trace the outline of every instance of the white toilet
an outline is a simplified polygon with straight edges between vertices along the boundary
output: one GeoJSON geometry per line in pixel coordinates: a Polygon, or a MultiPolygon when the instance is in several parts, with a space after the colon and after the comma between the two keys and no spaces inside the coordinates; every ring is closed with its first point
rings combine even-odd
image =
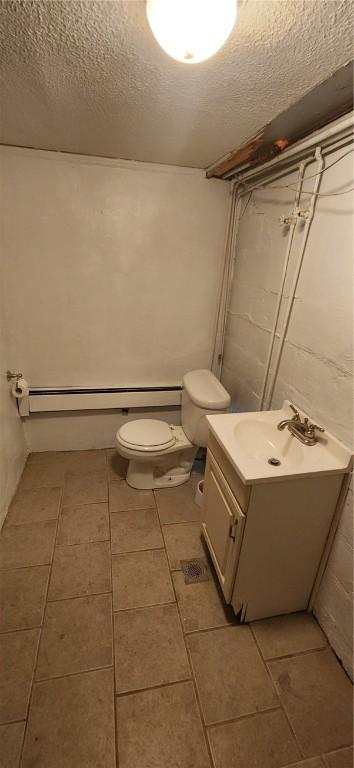
{"type": "Polygon", "coordinates": [[[193,462],[198,448],[207,446],[208,426],[205,416],[225,412],[230,404],[230,396],[211,371],[203,369],[187,373],[183,378],[182,403],[182,426],[168,425],[165,421],[150,419],[141,419],[125,423],[116,433],[116,443],[118,451],[123,457],[129,459],[129,463],[126,480],[131,487],[139,489],[149,489],[180,485],[189,479],[193,462]]]}

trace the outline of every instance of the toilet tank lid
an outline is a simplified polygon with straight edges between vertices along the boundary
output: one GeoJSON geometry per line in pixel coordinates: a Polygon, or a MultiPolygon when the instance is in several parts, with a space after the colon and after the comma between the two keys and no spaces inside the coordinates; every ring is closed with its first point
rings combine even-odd
{"type": "Polygon", "coordinates": [[[211,371],[207,369],[201,369],[199,370],[191,371],[184,375],[183,380],[183,386],[192,401],[201,408],[213,410],[223,410],[229,407],[231,400],[230,396],[223,386],[211,371]]]}

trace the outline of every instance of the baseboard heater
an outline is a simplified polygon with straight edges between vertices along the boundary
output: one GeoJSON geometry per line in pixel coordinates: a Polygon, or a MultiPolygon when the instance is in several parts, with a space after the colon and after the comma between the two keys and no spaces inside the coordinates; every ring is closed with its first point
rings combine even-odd
{"type": "Polygon", "coordinates": [[[177,406],[181,405],[181,392],[182,388],[179,384],[171,386],[123,387],[105,387],[99,388],[95,387],[75,388],[30,388],[28,396],[18,401],[20,413],[23,417],[32,413],[65,411],[96,410],[177,406]]]}

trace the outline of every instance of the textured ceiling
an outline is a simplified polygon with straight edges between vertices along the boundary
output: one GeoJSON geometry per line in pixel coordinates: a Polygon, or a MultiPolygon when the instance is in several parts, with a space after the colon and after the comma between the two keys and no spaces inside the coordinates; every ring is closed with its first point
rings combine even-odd
{"type": "Polygon", "coordinates": [[[163,163],[205,167],[253,135],[258,129],[352,57],[352,3],[348,0],[245,0],[239,4],[238,22],[224,48],[209,61],[193,66],[175,62],[163,52],[153,38],[145,18],[145,3],[140,0],[8,0],[0,3],[0,31],[1,59],[0,78],[1,100],[0,143],[163,163]]]}

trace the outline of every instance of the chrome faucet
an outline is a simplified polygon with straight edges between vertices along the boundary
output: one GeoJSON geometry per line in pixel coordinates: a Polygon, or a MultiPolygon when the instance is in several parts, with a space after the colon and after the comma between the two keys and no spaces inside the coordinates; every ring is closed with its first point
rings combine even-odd
{"type": "Polygon", "coordinates": [[[282,421],[278,424],[278,430],[283,430],[287,425],[292,424],[296,424],[301,422],[300,415],[296,408],[291,404],[289,404],[294,414],[294,415],[291,419],[287,419],[282,421]]]}
{"type": "Polygon", "coordinates": [[[277,425],[278,430],[283,430],[286,426],[291,433],[291,434],[298,438],[303,444],[310,446],[315,445],[317,441],[316,430],[323,433],[325,430],[321,427],[315,424],[311,423],[307,417],[302,422],[299,412],[291,403],[290,406],[294,414],[293,418],[283,420],[277,425]]]}

